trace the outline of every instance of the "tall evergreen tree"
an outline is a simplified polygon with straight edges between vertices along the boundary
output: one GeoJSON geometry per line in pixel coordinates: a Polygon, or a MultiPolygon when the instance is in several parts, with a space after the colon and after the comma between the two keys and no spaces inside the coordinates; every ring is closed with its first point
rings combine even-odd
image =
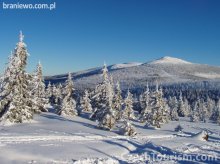
{"type": "Polygon", "coordinates": [[[94,110],[90,118],[93,120],[97,120],[99,123],[99,127],[109,130],[110,130],[114,127],[116,119],[115,112],[112,108],[112,100],[114,95],[113,88],[111,81],[108,74],[108,70],[106,64],[104,64],[104,66],[102,70],[103,81],[96,87],[95,94],[93,97],[94,103],[94,110]]]}
{"type": "Polygon", "coordinates": [[[186,109],[185,105],[183,101],[182,92],[180,92],[179,100],[178,107],[177,111],[179,116],[182,117],[184,117],[186,114],[186,109]]]}
{"type": "Polygon", "coordinates": [[[117,82],[115,92],[113,99],[112,107],[115,111],[116,116],[116,120],[119,120],[121,118],[122,110],[123,99],[121,93],[122,95],[119,82],[117,82]]]}
{"type": "Polygon", "coordinates": [[[183,102],[184,102],[185,111],[185,115],[186,117],[190,116],[191,111],[191,107],[187,99],[185,98],[183,102]]]}
{"type": "Polygon", "coordinates": [[[171,102],[169,103],[170,107],[170,116],[172,121],[178,121],[179,120],[178,115],[178,111],[177,113],[178,107],[178,102],[175,96],[172,98],[171,97],[171,102]]]}
{"type": "Polygon", "coordinates": [[[122,118],[130,120],[130,119],[134,119],[133,103],[133,96],[130,92],[128,89],[127,96],[124,101],[124,106],[122,118]]]}
{"type": "Polygon", "coordinates": [[[39,62],[37,66],[37,68],[34,74],[33,79],[33,88],[32,92],[33,100],[34,104],[32,108],[33,108],[35,113],[46,112],[48,111],[46,107],[46,105],[48,102],[47,96],[46,96],[44,80],[43,78],[42,67],[41,63],[39,62]]]}
{"type": "Polygon", "coordinates": [[[82,111],[87,112],[92,112],[92,107],[90,102],[92,101],[90,100],[88,90],[85,90],[84,94],[81,100],[81,105],[82,111]]]}
{"type": "Polygon", "coordinates": [[[31,108],[33,104],[32,103],[31,99],[30,84],[31,77],[30,75],[26,73],[25,68],[27,64],[27,60],[28,54],[26,47],[26,45],[23,41],[24,37],[21,31],[20,33],[19,40],[13,53],[8,64],[8,66],[3,77],[1,90],[0,113],[1,121],[16,123],[21,123],[32,119],[33,117],[33,112],[31,108]]]}
{"type": "Polygon", "coordinates": [[[52,95],[52,89],[51,82],[49,82],[46,89],[46,95],[49,100],[50,100],[50,99],[52,95]]]}
{"type": "Polygon", "coordinates": [[[199,99],[201,100],[198,100],[198,104],[199,114],[199,120],[203,122],[207,122],[206,121],[208,115],[208,113],[207,109],[206,104],[203,99],[199,99]]]}
{"type": "Polygon", "coordinates": [[[162,124],[168,121],[168,113],[165,102],[163,98],[163,93],[161,87],[158,91],[158,85],[157,83],[155,92],[152,93],[150,98],[151,114],[150,113],[148,124],[149,124],[157,128],[160,128],[162,124]]]}
{"type": "Polygon", "coordinates": [[[55,103],[58,107],[59,106],[62,104],[63,94],[63,87],[61,83],[59,83],[59,84],[56,88],[54,92],[55,99],[55,103]]]}
{"type": "Polygon", "coordinates": [[[218,122],[220,115],[220,100],[219,100],[212,111],[211,120],[215,122],[218,122]]]}
{"type": "Polygon", "coordinates": [[[71,73],[69,73],[68,78],[65,83],[65,86],[64,91],[65,89],[64,95],[64,99],[63,99],[60,111],[58,113],[59,115],[66,116],[74,116],[78,115],[78,113],[76,109],[76,102],[73,98],[74,85],[72,79],[71,73]]]}
{"type": "Polygon", "coordinates": [[[200,118],[199,117],[199,112],[200,112],[198,107],[198,103],[197,100],[194,104],[194,106],[192,112],[190,116],[190,121],[193,122],[198,122],[200,118]]]}
{"type": "Polygon", "coordinates": [[[51,92],[52,90],[51,94],[52,93],[50,98],[49,101],[53,107],[54,106],[56,109],[58,107],[56,101],[57,87],[54,83],[51,88],[52,89],[51,92]]]}
{"type": "Polygon", "coordinates": [[[94,110],[92,114],[91,113],[91,118],[92,120],[96,120],[100,121],[104,116],[108,110],[113,110],[112,107],[112,99],[113,91],[112,86],[110,82],[108,74],[108,70],[106,64],[104,64],[104,66],[102,70],[102,74],[103,80],[101,83],[96,86],[95,92],[92,98],[93,100],[93,106],[94,110]]]}
{"type": "Polygon", "coordinates": [[[150,93],[148,83],[146,89],[146,90],[140,97],[141,110],[140,114],[140,118],[141,122],[146,122],[149,118],[151,110],[149,102],[150,100],[150,93]]]}
{"type": "Polygon", "coordinates": [[[212,115],[213,113],[215,108],[216,108],[215,102],[216,101],[212,100],[208,95],[206,101],[206,106],[208,114],[208,116],[211,120],[213,118],[210,118],[214,115],[212,115]]]}

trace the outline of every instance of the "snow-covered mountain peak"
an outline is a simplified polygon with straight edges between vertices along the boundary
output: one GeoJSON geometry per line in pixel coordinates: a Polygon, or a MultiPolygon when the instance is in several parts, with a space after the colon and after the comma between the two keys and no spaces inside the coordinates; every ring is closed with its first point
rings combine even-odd
{"type": "Polygon", "coordinates": [[[164,57],[163,57],[152,62],[149,63],[151,64],[193,64],[191,63],[181,59],[167,56],[166,56],[164,57]]]}
{"type": "Polygon", "coordinates": [[[132,63],[128,63],[116,64],[111,66],[111,69],[117,69],[131,67],[138,66],[142,64],[143,63],[133,62],[132,63]]]}

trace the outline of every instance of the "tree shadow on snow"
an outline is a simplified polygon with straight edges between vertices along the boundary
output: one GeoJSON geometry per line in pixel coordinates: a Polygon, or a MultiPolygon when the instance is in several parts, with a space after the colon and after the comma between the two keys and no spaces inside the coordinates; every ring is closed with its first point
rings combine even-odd
{"type": "Polygon", "coordinates": [[[118,158],[108,154],[96,148],[95,148],[88,146],[87,147],[92,150],[102,154],[112,159],[116,160],[121,164],[127,164],[127,162],[122,160],[118,158]]]}
{"type": "Polygon", "coordinates": [[[43,114],[42,112],[41,116],[44,117],[48,118],[49,119],[53,119],[61,121],[66,121],[79,124],[83,125],[83,126],[95,129],[97,129],[102,130],[98,128],[94,125],[87,123],[83,122],[70,119],[62,117],[62,116],[57,115],[53,115],[43,114]]]}

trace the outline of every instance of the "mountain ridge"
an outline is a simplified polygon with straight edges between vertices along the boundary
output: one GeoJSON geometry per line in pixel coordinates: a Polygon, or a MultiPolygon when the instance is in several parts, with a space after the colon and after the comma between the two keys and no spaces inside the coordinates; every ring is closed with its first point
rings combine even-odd
{"type": "MultiPolygon", "coordinates": [[[[171,83],[188,82],[199,81],[216,80],[220,80],[220,67],[215,66],[211,66],[204,64],[193,63],[180,59],[166,56],[159,59],[149,62],[143,63],[139,63],[135,62],[131,63],[113,64],[108,66],[109,72],[113,78],[114,82],[119,81],[124,89],[131,88],[140,88],[145,87],[147,82],[150,83],[155,83],[156,80],[160,83],[171,83]]],[[[89,69],[72,73],[76,88],[78,89],[93,88],[102,81],[101,72],[102,74],[102,67],[97,67],[89,69]]],[[[63,83],[67,77],[67,73],[62,75],[49,76],[45,77],[45,81],[48,83],[49,81],[53,83],[63,83]]]]}

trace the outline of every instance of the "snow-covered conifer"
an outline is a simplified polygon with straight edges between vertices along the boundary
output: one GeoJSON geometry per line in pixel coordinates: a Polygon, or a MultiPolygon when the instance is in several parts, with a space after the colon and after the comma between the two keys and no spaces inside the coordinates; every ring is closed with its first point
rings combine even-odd
{"type": "Polygon", "coordinates": [[[96,120],[99,121],[99,125],[102,127],[106,127],[105,126],[104,124],[108,121],[105,121],[106,118],[107,120],[110,116],[112,121],[113,120],[115,120],[115,113],[112,108],[113,89],[110,80],[109,81],[108,70],[106,64],[104,64],[104,66],[102,70],[102,74],[103,80],[101,83],[96,86],[95,92],[92,98],[93,100],[93,106],[94,110],[90,117],[92,120],[96,120]],[[114,119],[113,118],[114,116],[114,119]]]}
{"type": "Polygon", "coordinates": [[[216,106],[214,99],[213,101],[208,95],[206,102],[206,106],[208,114],[209,119],[213,120],[212,116],[214,116],[213,113],[215,112],[216,106]]]}
{"type": "Polygon", "coordinates": [[[52,104],[50,105],[56,106],[56,98],[57,88],[55,84],[53,84],[51,88],[52,88],[52,94],[49,100],[49,102],[52,104]]]}
{"type": "Polygon", "coordinates": [[[34,74],[33,81],[33,88],[32,92],[33,100],[34,104],[32,108],[34,108],[34,112],[38,113],[43,112],[47,112],[46,105],[48,102],[48,101],[45,91],[45,86],[43,76],[42,70],[42,66],[40,62],[39,62],[37,66],[37,68],[34,74]]]}
{"type": "Polygon", "coordinates": [[[52,87],[50,82],[49,82],[46,89],[46,94],[48,99],[50,99],[52,95],[52,87]]]}
{"type": "Polygon", "coordinates": [[[81,105],[82,111],[87,112],[92,112],[92,107],[90,101],[91,103],[90,97],[89,99],[89,94],[88,90],[85,90],[84,94],[81,100],[81,105]]]}
{"type": "Polygon", "coordinates": [[[60,106],[62,103],[63,95],[62,91],[63,93],[63,87],[61,83],[59,83],[58,87],[57,85],[55,92],[54,90],[55,94],[54,92],[55,97],[55,101],[56,105],[60,106]]]}
{"type": "Polygon", "coordinates": [[[146,126],[151,125],[157,128],[160,128],[162,124],[168,121],[168,113],[164,98],[163,97],[163,93],[162,88],[158,88],[158,84],[157,83],[155,91],[151,93],[149,104],[151,109],[151,111],[149,115],[148,120],[146,123],[146,126]]]}
{"type": "Polygon", "coordinates": [[[219,100],[212,111],[211,120],[215,122],[218,122],[219,121],[220,113],[220,100],[219,100]]]}
{"type": "Polygon", "coordinates": [[[186,109],[185,105],[183,101],[182,92],[180,92],[179,100],[178,107],[177,111],[179,116],[181,117],[185,117],[186,113],[185,109],[186,111],[186,109]]]}
{"type": "Polygon", "coordinates": [[[186,98],[182,101],[184,102],[185,112],[185,116],[188,117],[190,115],[191,111],[191,107],[187,99],[186,98]]]}
{"type": "Polygon", "coordinates": [[[207,119],[209,114],[208,113],[207,109],[206,104],[203,99],[199,99],[201,100],[198,100],[198,104],[199,116],[199,120],[203,122],[206,122],[206,118],[207,119]]]}
{"type": "Polygon", "coordinates": [[[15,123],[20,123],[31,120],[33,117],[33,112],[31,108],[33,104],[32,104],[30,88],[31,81],[31,77],[30,75],[26,73],[25,68],[27,64],[27,60],[28,54],[26,47],[26,45],[23,41],[24,37],[21,31],[19,38],[20,39],[16,46],[16,47],[12,55],[8,64],[8,66],[5,71],[2,81],[0,93],[1,97],[0,106],[0,113],[1,121],[15,123]]]}
{"type": "Polygon", "coordinates": [[[190,121],[193,122],[198,122],[200,120],[199,115],[199,111],[198,104],[197,100],[194,104],[194,106],[192,112],[190,116],[190,121]]]}
{"type": "Polygon", "coordinates": [[[145,91],[141,96],[140,99],[141,108],[140,117],[140,121],[142,122],[146,122],[149,118],[151,112],[150,103],[149,105],[150,97],[150,93],[148,83],[145,91]]]}
{"type": "Polygon", "coordinates": [[[63,99],[60,111],[58,113],[59,115],[66,116],[74,116],[78,115],[78,113],[76,109],[76,102],[73,98],[74,85],[73,84],[71,73],[69,73],[68,78],[65,83],[64,94],[64,99],[63,99]]]}
{"type": "Polygon", "coordinates": [[[117,82],[114,96],[113,98],[112,107],[115,111],[116,119],[117,120],[119,120],[121,117],[123,99],[121,93],[121,91],[119,82],[117,82]]]}
{"type": "Polygon", "coordinates": [[[111,130],[114,126],[116,122],[115,116],[113,115],[115,115],[113,110],[111,108],[107,108],[105,113],[104,114],[103,118],[100,119],[99,123],[99,127],[107,130],[111,130]]]}
{"type": "Polygon", "coordinates": [[[127,120],[125,120],[124,122],[123,120],[123,125],[120,130],[121,132],[121,134],[128,136],[135,136],[137,133],[133,125],[127,120]]]}
{"type": "Polygon", "coordinates": [[[163,91],[161,86],[159,89],[159,98],[160,102],[159,100],[160,104],[160,109],[161,107],[160,111],[161,109],[162,119],[162,123],[167,123],[169,119],[169,109],[167,105],[166,101],[163,97],[163,91]]]}
{"type": "Polygon", "coordinates": [[[127,96],[124,101],[124,106],[123,111],[122,118],[130,119],[134,119],[133,103],[133,96],[130,92],[128,89],[127,96]]]}
{"type": "Polygon", "coordinates": [[[171,97],[171,102],[169,103],[170,105],[170,117],[172,121],[178,121],[179,120],[177,111],[178,109],[178,102],[176,98],[177,97],[173,97],[172,99],[171,97]]]}

